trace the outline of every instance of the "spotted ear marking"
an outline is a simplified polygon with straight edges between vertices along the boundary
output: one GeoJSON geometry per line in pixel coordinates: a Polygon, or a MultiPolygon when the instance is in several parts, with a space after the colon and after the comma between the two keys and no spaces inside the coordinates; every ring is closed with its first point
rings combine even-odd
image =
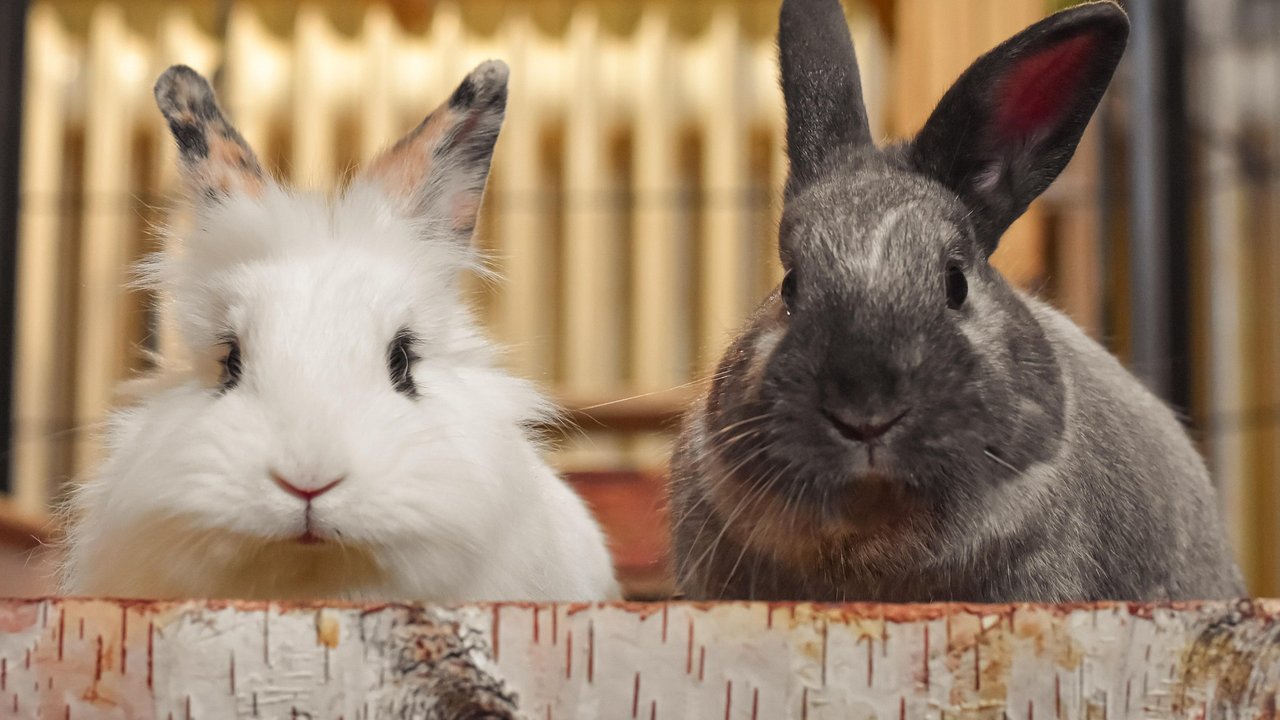
{"type": "Polygon", "coordinates": [[[200,197],[215,200],[241,193],[256,197],[262,193],[267,179],[253,151],[227,119],[218,106],[213,90],[203,77],[187,66],[177,64],[165,71],[156,82],[154,92],[157,104],[177,144],[184,175],[192,192],[200,197]]]}
{"type": "Polygon", "coordinates": [[[410,217],[442,222],[465,243],[469,241],[474,229],[495,146],[505,113],[509,72],[505,62],[491,60],[480,65],[465,78],[447,101],[431,113],[413,130],[366,166],[357,179],[376,184],[410,217]]]}

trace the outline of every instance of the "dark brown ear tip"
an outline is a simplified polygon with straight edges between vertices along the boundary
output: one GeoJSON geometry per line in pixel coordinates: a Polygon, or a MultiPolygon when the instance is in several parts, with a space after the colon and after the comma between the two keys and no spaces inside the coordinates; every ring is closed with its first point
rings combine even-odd
{"type": "Polygon", "coordinates": [[[1056,15],[1069,19],[1077,23],[1095,26],[1109,34],[1117,35],[1127,38],[1130,26],[1128,15],[1120,5],[1112,0],[1099,0],[1092,2],[1088,2],[1059,11],[1056,15]]]}
{"type": "Polygon", "coordinates": [[[500,60],[488,60],[475,68],[461,83],[450,98],[449,105],[455,109],[504,108],[506,103],[509,74],[509,68],[506,63],[500,60]]]}
{"type": "Polygon", "coordinates": [[[157,104],[162,113],[168,118],[181,113],[190,112],[205,119],[217,109],[213,91],[206,79],[190,67],[183,65],[174,65],[161,74],[154,87],[154,93],[157,104]]]}

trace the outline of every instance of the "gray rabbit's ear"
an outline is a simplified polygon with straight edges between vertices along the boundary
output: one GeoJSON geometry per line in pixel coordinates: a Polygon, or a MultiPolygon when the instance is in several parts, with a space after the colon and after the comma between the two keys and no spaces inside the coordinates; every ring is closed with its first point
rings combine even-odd
{"type": "Polygon", "coordinates": [[[1029,27],[975,61],[946,93],[908,149],[911,165],[953,189],[973,211],[976,232],[987,253],[993,252],[1002,233],[1059,174],[1069,161],[1122,56],[1128,38],[1128,17],[1112,2],[1094,2],[1061,11],[1029,27]]]}
{"type": "Polygon", "coordinates": [[[359,180],[377,183],[407,216],[445,227],[462,242],[468,242],[474,230],[495,144],[503,121],[507,99],[508,67],[501,61],[493,60],[481,64],[466,77],[447,101],[432,112],[411,132],[371,162],[360,174],[359,180]]]}
{"type": "Polygon", "coordinates": [[[262,194],[266,178],[255,154],[223,114],[207,81],[188,66],[176,65],[165,71],[158,79],[154,89],[155,99],[177,143],[183,172],[190,190],[197,199],[218,200],[239,193],[255,196],[262,194]]]}
{"type": "Polygon", "coordinates": [[[839,0],[784,0],[780,13],[778,37],[781,83],[785,101],[787,122],[786,138],[790,169],[786,192],[789,197],[821,176],[834,158],[854,147],[872,143],[853,44],[839,0]]]}

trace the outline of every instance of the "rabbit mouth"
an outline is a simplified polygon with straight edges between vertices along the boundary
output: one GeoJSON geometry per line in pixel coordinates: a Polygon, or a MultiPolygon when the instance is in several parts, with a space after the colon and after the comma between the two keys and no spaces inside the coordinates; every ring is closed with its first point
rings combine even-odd
{"type": "Polygon", "coordinates": [[[308,502],[304,511],[304,526],[302,532],[294,538],[294,542],[300,545],[307,546],[315,546],[327,544],[331,539],[318,529],[315,522],[312,504],[308,502]]]}

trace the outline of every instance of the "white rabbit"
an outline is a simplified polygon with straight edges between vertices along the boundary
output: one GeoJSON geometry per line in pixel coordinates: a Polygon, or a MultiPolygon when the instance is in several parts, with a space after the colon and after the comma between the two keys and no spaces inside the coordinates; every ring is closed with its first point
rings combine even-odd
{"type": "Polygon", "coordinates": [[[221,113],[208,83],[191,69],[177,65],[160,76],[154,93],[177,143],[196,218],[195,228],[144,269],[147,281],[171,302],[190,366],[162,368],[134,406],[114,414],[107,437],[109,454],[100,471],[75,491],[67,509],[69,524],[63,591],[76,595],[441,601],[610,599],[619,595],[603,535],[584,504],[541,458],[529,428],[552,410],[529,383],[504,373],[456,288],[459,275],[477,263],[470,241],[506,103],[507,66],[492,60],[475,69],[444,104],[365,169],[334,199],[291,193],[266,176],[250,148],[221,113]]]}

